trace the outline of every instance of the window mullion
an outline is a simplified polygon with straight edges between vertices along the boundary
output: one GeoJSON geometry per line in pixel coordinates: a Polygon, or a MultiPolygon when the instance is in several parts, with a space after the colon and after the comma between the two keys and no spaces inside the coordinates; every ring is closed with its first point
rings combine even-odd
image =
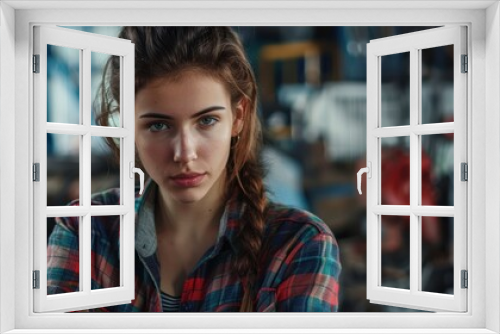
{"type": "MultiPolygon", "coordinates": [[[[80,179],[79,188],[79,203],[81,208],[85,208],[84,189],[83,184],[84,186],[84,142],[83,137],[86,131],[84,124],[84,116],[83,109],[84,111],[83,101],[84,87],[83,82],[84,72],[84,68],[83,64],[84,58],[83,50],[80,50],[79,55],[79,94],[80,98],[79,105],[79,120],[78,129],[82,134],[78,133],[79,137],[79,181],[80,179]]],[[[84,291],[85,272],[84,268],[85,258],[83,250],[85,250],[84,218],[85,212],[79,215],[78,235],[79,239],[79,291],[84,291]]],[[[74,130],[68,127],[67,126],[68,130],[74,130]]],[[[57,131],[57,125],[55,125],[56,129],[57,131]]]]}
{"type": "Polygon", "coordinates": [[[92,136],[109,137],[122,138],[127,136],[129,131],[125,129],[121,128],[108,127],[100,126],[92,126],[91,125],[90,130],[92,136]]]}
{"type": "Polygon", "coordinates": [[[380,204],[380,178],[379,174],[380,166],[380,139],[375,136],[373,132],[379,127],[381,118],[378,111],[381,105],[379,88],[381,83],[380,66],[381,61],[379,56],[373,52],[372,45],[368,44],[367,47],[367,152],[367,161],[371,162],[372,170],[372,178],[367,178],[366,196],[367,204],[367,274],[367,295],[369,299],[374,290],[376,290],[380,283],[381,270],[380,249],[379,217],[374,212],[374,208],[380,204]]]}
{"type": "MultiPolygon", "coordinates": [[[[367,248],[372,250],[376,257],[375,261],[370,261],[377,266],[367,263],[367,279],[369,282],[371,290],[374,290],[380,286],[382,281],[382,254],[381,247],[382,243],[381,222],[381,215],[371,215],[373,219],[367,219],[367,223],[373,222],[369,231],[370,245],[367,245],[367,248]],[[376,274],[376,281],[371,277],[376,274]]],[[[367,152],[374,152],[372,166],[374,169],[371,176],[374,177],[375,189],[376,193],[372,194],[371,190],[368,186],[368,181],[367,184],[367,213],[370,213],[375,205],[381,205],[381,159],[381,139],[377,137],[376,144],[376,148],[367,143],[367,152]]],[[[376,82],[375,99],[377,106],[376,112],[367,114],[367,123],[369,129],[372,123],[376,124],[376,129],[380,128],[382,123],[382,100],[381,96],[382,84],[382,56],[376,57],[376,82]],[[375,122],[372,117],[376,117],[375,122]]],[[[371,66],[375,66],[372,62],[371,66]]],[[[369,157],[368,161],[372,160],[369,157]]],[[[372,80],[367,80],[367,82],[372,80]]]]}
{"type": "MultiPolygon", "coordinates": [[[[410,207],[414,207],[418,205],[419,191],[419,173],[420,157],[418,153],[419,141],[419,136],[415,134],[414,129],[419,124],[419,100],[420,94],[419,79],[419,63],[418,50],[414,48],[410,50],[410,127],[412,130],[410,134],[410,207]]],[[[410,217],[410,292],[415,293],[418,291],[421,274],[419,266],[419,251],[420,247],[419,236],[419,217],[411,210],[410,217]]]]}
{"type": "Polygon", "coordinates": [[[82,256],[80,276],[83,277],[83,291],[90,293],[91,289],[91,217],[90,213],[91,197],[91,134],[90,130],[91,122],[91,52],[89,48],[83,49],[82,70],[82,79],[81,86],[82,91],[80,104],[82,108],[82,123],[87,131],[82,137],[82,159],[80,160],[81,168],[83,174],[81,188],[81,197],[84,207],[89,209],[82,218],[83,237],[80,246],[82,256]]]}
{"type": "Polygon", "coordinates": [[[82,108],[82,124],[86,129],[85,133],[82,137],[83,141],[82,150],[81,169],[83,173],[81,193],[81,197],[84,206],[90,206],[91,192],[91,134],[90,130],[91,122],[91,65],[90,61],[91,51],[88,49],[83,49],[82,72],[82,77],[81,88],[82,92],[80,104],[82,108]]]}
{"type": "MultiPolygon", "coordinates": [[[[467,289],[461,289],[460,275],[460,271],[468,269],[466,248],[467,242],[467,182],[460,181],[460,164],[463,162],[468,162],[467,151],[467,105],[465,97],[467,96],[467,74],[461,72],[460,60],[462,54],[467,54],[466,32],[466,28],[462,27],[455,43],[454,56],[454,113],[455,117],[454,156],[454,212],[455,216],[454,225],[454,234],[453,238],[454,246],[454,289],[456,297],[460,296],[462,300],[462,308],[467,310],[467,289]]],[[[469,271],[469,279],[471,274],[469,271]]]]}
{"type": "MultiPolygon", "coordinates": [[[[413,128],[416,130],[414,134],[416,138],[416,150],[415,154],[417,158],[417,188],[415,192],[417,193],[416,204],[418,204],[411,209],[420,207],[422,204],[422,134],[425,133],[425,128],[422,123],[422,103],[423,99],[422,92],[422,49],[415,50],[416,51],[417,71],[415,81],[417,85],[416,118],[416,123],[413,128]]],[[[422,213],[413,210],[413,213],[416,218],[417,228],[417,238],[413,241],[417,243],[416,264],[417,265],[416,272],[418,276],[417,283],[418,294],[423,290],[422,281],[423,281],[422,274],[423,263],[422,250],[422,213]]],[[[450,124],[442,124],[445,127],[450,124]]]]}
{"type": "Polygon", "coordinates": [[[379,215],[385,215],[408,216],[412,213],[422,217],[426,216],[435,217],[454,217],[455,209],[451,206],[433,206],[427,205],[423,206],[421,205],[412,207],[408,205],[375,205],[373,208],[372,213],[379,215]]]}
{"type": "Polygon", "coordinates": [[[373,130],[373,135],[379,138],[391,137],[404,136],[408,136],[412,133],[419,135],[426,135],[441,134],[454,133],[455,126],[453,122],[445,122],[447,123],[424,124],[420,124],[413,126],[399,126],[389,127],[377,128],[373,130]]]}

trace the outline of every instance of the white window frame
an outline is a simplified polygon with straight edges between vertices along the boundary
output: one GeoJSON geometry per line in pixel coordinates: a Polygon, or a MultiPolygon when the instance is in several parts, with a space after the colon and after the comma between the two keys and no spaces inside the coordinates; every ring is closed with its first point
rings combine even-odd
{"type": "Polygon", "coordinates": [[[468,73],[462,73],[461,56],[467,54],[466,26],[451,25],[405,34],[372,40],[367,47],[367,163],[371,167],[367,181],[367,298],[374,303],[397,306],[406,305],[411,308],[433,311],[453,311],[463,312],[467,310],[467,289],[461,288],[461,270],[467,270],[467,249],[460,246],[467,244],[466,226],[467,210],[467,182],[461,181],[461,163],[467,163],[467,135],[466,126],[467,104],[467,81],[468,73]],[[423,216],[440,217],[453,217],[453,294],[448,294],[422,291],[422,249],[421,220],[423,216]],[[454,122],[423,124],[422,119],[422,68],[422,50],[453,45],[453,100],[454,122]],[[440,133],[453,133],[454,201],[452,206],[440,206],[422,205],[421,200],[422,181],[420,176],[422,169],[422,135],[431,135],[440,133]],[[382,217],[387,215],[404,216],[409,217],[409,288],[405,290],[382,285],[382,217]],[[403,110],[410,116],[408,125],[390,126],[383,126],[381,105],[382,97],[382,56],[409,53],[409,110],[403,110]],[[408,205],[388,205],[381,202],[382,186],[382,168],[381,159],[383,138],[396,138],[401,136],[409,141],[409,173],[410,191],[408,205]]]}
{"type": "Polygon", "coordinates": [[[252,328],[252,332],[383,333],[500,333],[500,264],[497,256],[486,256],[500,253],[500,209],[500,175],[497,170],[500,165],[500,115],[500,13],[498,1],[321,1],[185,2],[87,1],[4,1],[0,5],[1,42],[0,53],[0,167],[0,333],[43,333],[42,328],[68,333],[68,328],[87,328],[89,333],[110,332],[114,329],[126,328],[128,333],[144,333],[146,328],[162,329],[164,333],[185,332],[234,332],[238,329],[252,328]],[[33,314],[31,282],[32,211],[29,196],[32,190],[31,176],[32,107],[27,96],[31,96],[31,33],[33,24],[88,25],[290,25],[341,25],[429,26],[459,24],[469,27],[469,67],[468,132],[471,136],[468,143],[469,161],[468,219],[471,242],[468,246],[469,287],[468,292],[469,308],[467,313],[447,313],[425,314],[420,313],[288,314],[186,314],[172,315],[150,314],[42,314],[33,314]],[[129,9],[105,10],[111,8],[129,6],[129,9]],[[175,328],[188,328],[192,331],[182,331],[175,328]],[[137,329],[141,320],[144,324],[142,329],[137,329]],[[138,6],[150,10],[137,10],[138,6]]]}
{"type": "Polygon", "coordinates": [[[34,312],[69,311],[129,303],[135,297],[134,264],[135,251],[134,233],[135,227],[134,178],[135,144],[134,85],[134,45],[127,40],[45,25],[34,26],[34,53],[39,56],[39,71],[33,75],[34,93],[33,100],[34,120],[34,162],[39,164],[39,180],[33,184],[34,214],[33,218],[34,242],[34,270],[38,271],[38,288],[34,290],[34,312]],[[47,226],[46,222],[48,217],[79,217],[79,291],[61,294],[47,295],[47,226]],[[77,124],[47,122],[47,94],[48,88],[47,45],[52,45],[78,50],[80,75],[79,85],[80,93],[79,113],[81,122],[77,124]],[[79,206],[47,206],[47,137],[48,133],[78,136],[79,144],[79,206]],[[111,288],[95,290],[91,290],[91,222],[93,216],[115,216],[120,216],[120,268],[120,286],[111,288]],[[117,56],[120,60],[120,113],[119,124],[115,127],[108,127],[91,125],[92,116],[91,75],[91,52],[117,56]],[[96,206],[91,204],[91,140],[96,136],[118,139],[120,150],[119,157],[120,201],[119,205],[102,205],[96,206]]]}

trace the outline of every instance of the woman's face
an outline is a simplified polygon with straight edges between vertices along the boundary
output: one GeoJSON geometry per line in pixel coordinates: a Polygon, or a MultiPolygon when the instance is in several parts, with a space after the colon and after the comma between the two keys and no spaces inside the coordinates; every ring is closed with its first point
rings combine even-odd
{"type": "Polygon", "coordinates": [[[189,71],[175,81],[163,80],[156,80],[147,85],[136,94],[135,108],[136,112],[136,145],[140,160],[149,175],[159,186],[165,200],[184,203],[194,203],[209,196],[218,200],[224,191],[226,172],[225,171],[229,155],[232,136],[237,136],[243,125],[242,117],[243,111],[239,104],[233,112],[229,93],[223,85],[208,75],[199,72],[189,71]]]}

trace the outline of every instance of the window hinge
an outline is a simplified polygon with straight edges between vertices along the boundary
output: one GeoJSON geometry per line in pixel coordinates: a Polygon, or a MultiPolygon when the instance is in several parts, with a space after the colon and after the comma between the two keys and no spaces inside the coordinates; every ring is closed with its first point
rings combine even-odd
{"type": "Polygon", "coordinates": [[[40,55],[38,54],[34,54],[33,57],[33,73],[40,73],[40,55]]]}
{"type": "Polygon", "coordinates": [[[461,288],[463,289],[467,289],[468,287],[468,271],[466,270],[462,270],[461,273],[461,288]]]}
{"type": "Polygon", "coordinates": [[[466,163],[461,163],[461,181],[468,181],[468,164],[466,163]]]}
{"type": "Polygon", "coordinates": [[[468,56],[466,55],[461,55],[461,73],[468,73],[468,56]]]}
{"type": "Polygon", "coordinates": [[[33,273],[33,289],[40,289],[40,271],[38,270],[34,270],[33,273]]]}
{"type": "Polygon", "coordinates": [[[40,164],[38,163],[34,163],[33,166],[33,181],[39,182],[40,180],[40,164]]]}

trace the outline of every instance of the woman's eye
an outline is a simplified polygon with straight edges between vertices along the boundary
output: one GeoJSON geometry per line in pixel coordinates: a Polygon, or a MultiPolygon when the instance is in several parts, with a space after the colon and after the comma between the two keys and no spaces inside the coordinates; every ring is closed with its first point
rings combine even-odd
{"type": "Polygon", "coordinates": [[[204,126],[209,126],[214,125],[217,121],[217,119],[213,117],[204,117],[200,119],[200,124],[204,126]]]}
{"type": "Polygon", "coordinates": [[[168,128],[167,124],[163,123],[155,123],[150,125],[149,130],[152,132],[157,132],[162,131],[168,129],[168,128]]]}

